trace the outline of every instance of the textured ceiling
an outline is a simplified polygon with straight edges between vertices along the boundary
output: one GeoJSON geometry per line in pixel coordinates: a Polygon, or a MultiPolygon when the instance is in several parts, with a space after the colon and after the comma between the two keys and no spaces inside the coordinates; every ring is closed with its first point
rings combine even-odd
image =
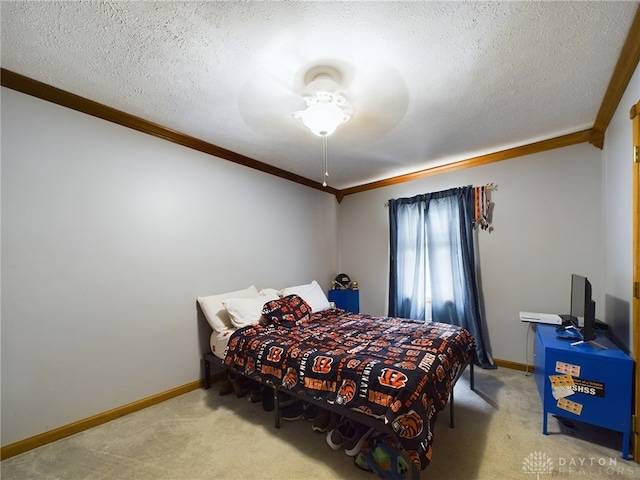
{"type": "Polygon", "coordinates": [[[353,117],[329,138],[329,186],[340,189],[582,130],[592,127],[639,2],[380,2],[223,2],[81,1],[17,2],[1,1],[1,67],[321,183],[323,172],[321,140],[303,127],[291,114],[305,107],[300,93],[304,72],[311,66],[327,63],[341,68],[345,93],[354,110],[353,117]]]}

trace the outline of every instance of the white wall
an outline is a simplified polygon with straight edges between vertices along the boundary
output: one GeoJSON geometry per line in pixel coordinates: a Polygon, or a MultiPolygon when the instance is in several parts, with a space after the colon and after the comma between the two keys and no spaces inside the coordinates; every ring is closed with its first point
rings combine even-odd
{"type": "MultiPolygon", "coordinates": [[[[555,313],[569,313],[570,273],[586,275],[592,282],[599,316],[603,307],[601,215],[601,151],[588,144],[581,144],[518,158],[347,196],[340,205],[339,226],[340,269],[359,282],[361,310],[366,313],[386,314],[388,290],[388,210],[382,205],[390,198],[409,197],[417,194],[471,184],[478,185],[493,183],[499,187],[492,193],[494,230],[478,232],[481,289],[484,299],[488,337],[494,358],[525,364],[527,325],[519,322],[520,310],[555,313]]],[[[533,363],[530,348],[528,362],[533,363]]]]}
{"type": "Polygon", "coordinates": [[[636,70],[622,98],[606,133],[603,154],[603,164],[604,220],[603,224],[604,246],[604,286],[606,298],[605,320],[611,325],[617,338],[625,349],[630,350],[632,345],[632,285],[633,279],[632,222],[632,122],[629,117],[630,108],[640,100],[640,73],[636,70]]]}
{"type": "Polygon", "coordinates": [[[211,332],[200,325],[196,297],[250,286],[280,288],[317,279],[326,289],[337,270],[337,203],[334,196],[216,158],[4,88],[2,94],[2,336],[1,366],[2,446],[193,381],[201,377],[200,356],[211,332]]]}

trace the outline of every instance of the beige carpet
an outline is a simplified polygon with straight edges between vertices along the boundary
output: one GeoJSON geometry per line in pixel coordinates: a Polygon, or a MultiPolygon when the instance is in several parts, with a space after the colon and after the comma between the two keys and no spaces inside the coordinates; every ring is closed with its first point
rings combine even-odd
{"type": "MultiPolygon", "coordinates": [[[[198,390],[43,447],[3,461],[0,472],[2,480],[75,479],[168,479],[279,479],[283,480],[322,479],[374,480],[376,476],[358,469],[343,452],[330,450],[323,435],[313,432],[307,421],[283,422],[280,431],[273,427],[273,415],[233,395],[220,397],[215,384],[211,390],[198,390]]],[[[448,409],[439,419],[435,433],[433,461],[420,478],[437,480],[508,479],[544,480],[557,478],[576,479],[623,479],[640,478],[640,465],[620,458],[621,434],[578,423],[569,429],[550,415],[548,436],[541,435],[541,405],[533,377],[507,368],[490,371],[476,369],[476,391],[469,391],[467,372],[455,388],[456,424],[454,430],[448,427],[448,409]]]]}

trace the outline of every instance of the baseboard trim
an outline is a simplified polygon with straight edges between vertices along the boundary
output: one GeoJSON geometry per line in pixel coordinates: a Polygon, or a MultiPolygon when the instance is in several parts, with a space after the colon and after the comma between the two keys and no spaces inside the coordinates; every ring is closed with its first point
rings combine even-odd
{"type": "MultiPolygon", "coordinates": [[[[43,433],[2,447],[0,451],[0,461],[75,434],[88,429],[108,422],[151,406],[200,388],[204,385],[204,380],[198,380],[139,400],[116,408],[43,433]]],[[[218,380],[221,374],[213,374],[212,382],[218,380]]]]}
{"type": "MultiPolygon", "coordinates": [[[[4,460],[55,441],[62,439],[88,429],[105,423],[187,393],[204,386],[204,380],[198,380],[128,404],[49,431],[2,447],[0,451],[0,460],[4,460]]],[[[494,359],[496,366],[500,367],[533,372],[533,367],[523,364],[506,360],[494,359]]],[[[212,383],[221,380],[227,372],[216,372],[211,377],[212,383]]]]}
{"type": "Polygon", "coordinates": [[[534,367],[530,365],[510,361],[506,360],[494,359],[495,366],[506,368],[533,373],[534,367]]]}

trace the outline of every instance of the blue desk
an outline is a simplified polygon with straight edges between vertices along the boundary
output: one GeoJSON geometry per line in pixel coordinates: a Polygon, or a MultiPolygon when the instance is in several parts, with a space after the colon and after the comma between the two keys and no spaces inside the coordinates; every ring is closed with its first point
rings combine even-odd
{"type": "Polygon", "coordinates": [[[558,333],[553,325],[539,325],[536,330],[535,345],[534,374],[543,407],[543,434],[547,434],[547,414],[553,414],[569,419],[596,425],[623,433],[622,450],[622,457],[628,459],[631,428],[632,404],[633,360],[599,331],[595,341],[607,349],[588,343],[571,346],[572,340],[557,339],[558,333]]]}

